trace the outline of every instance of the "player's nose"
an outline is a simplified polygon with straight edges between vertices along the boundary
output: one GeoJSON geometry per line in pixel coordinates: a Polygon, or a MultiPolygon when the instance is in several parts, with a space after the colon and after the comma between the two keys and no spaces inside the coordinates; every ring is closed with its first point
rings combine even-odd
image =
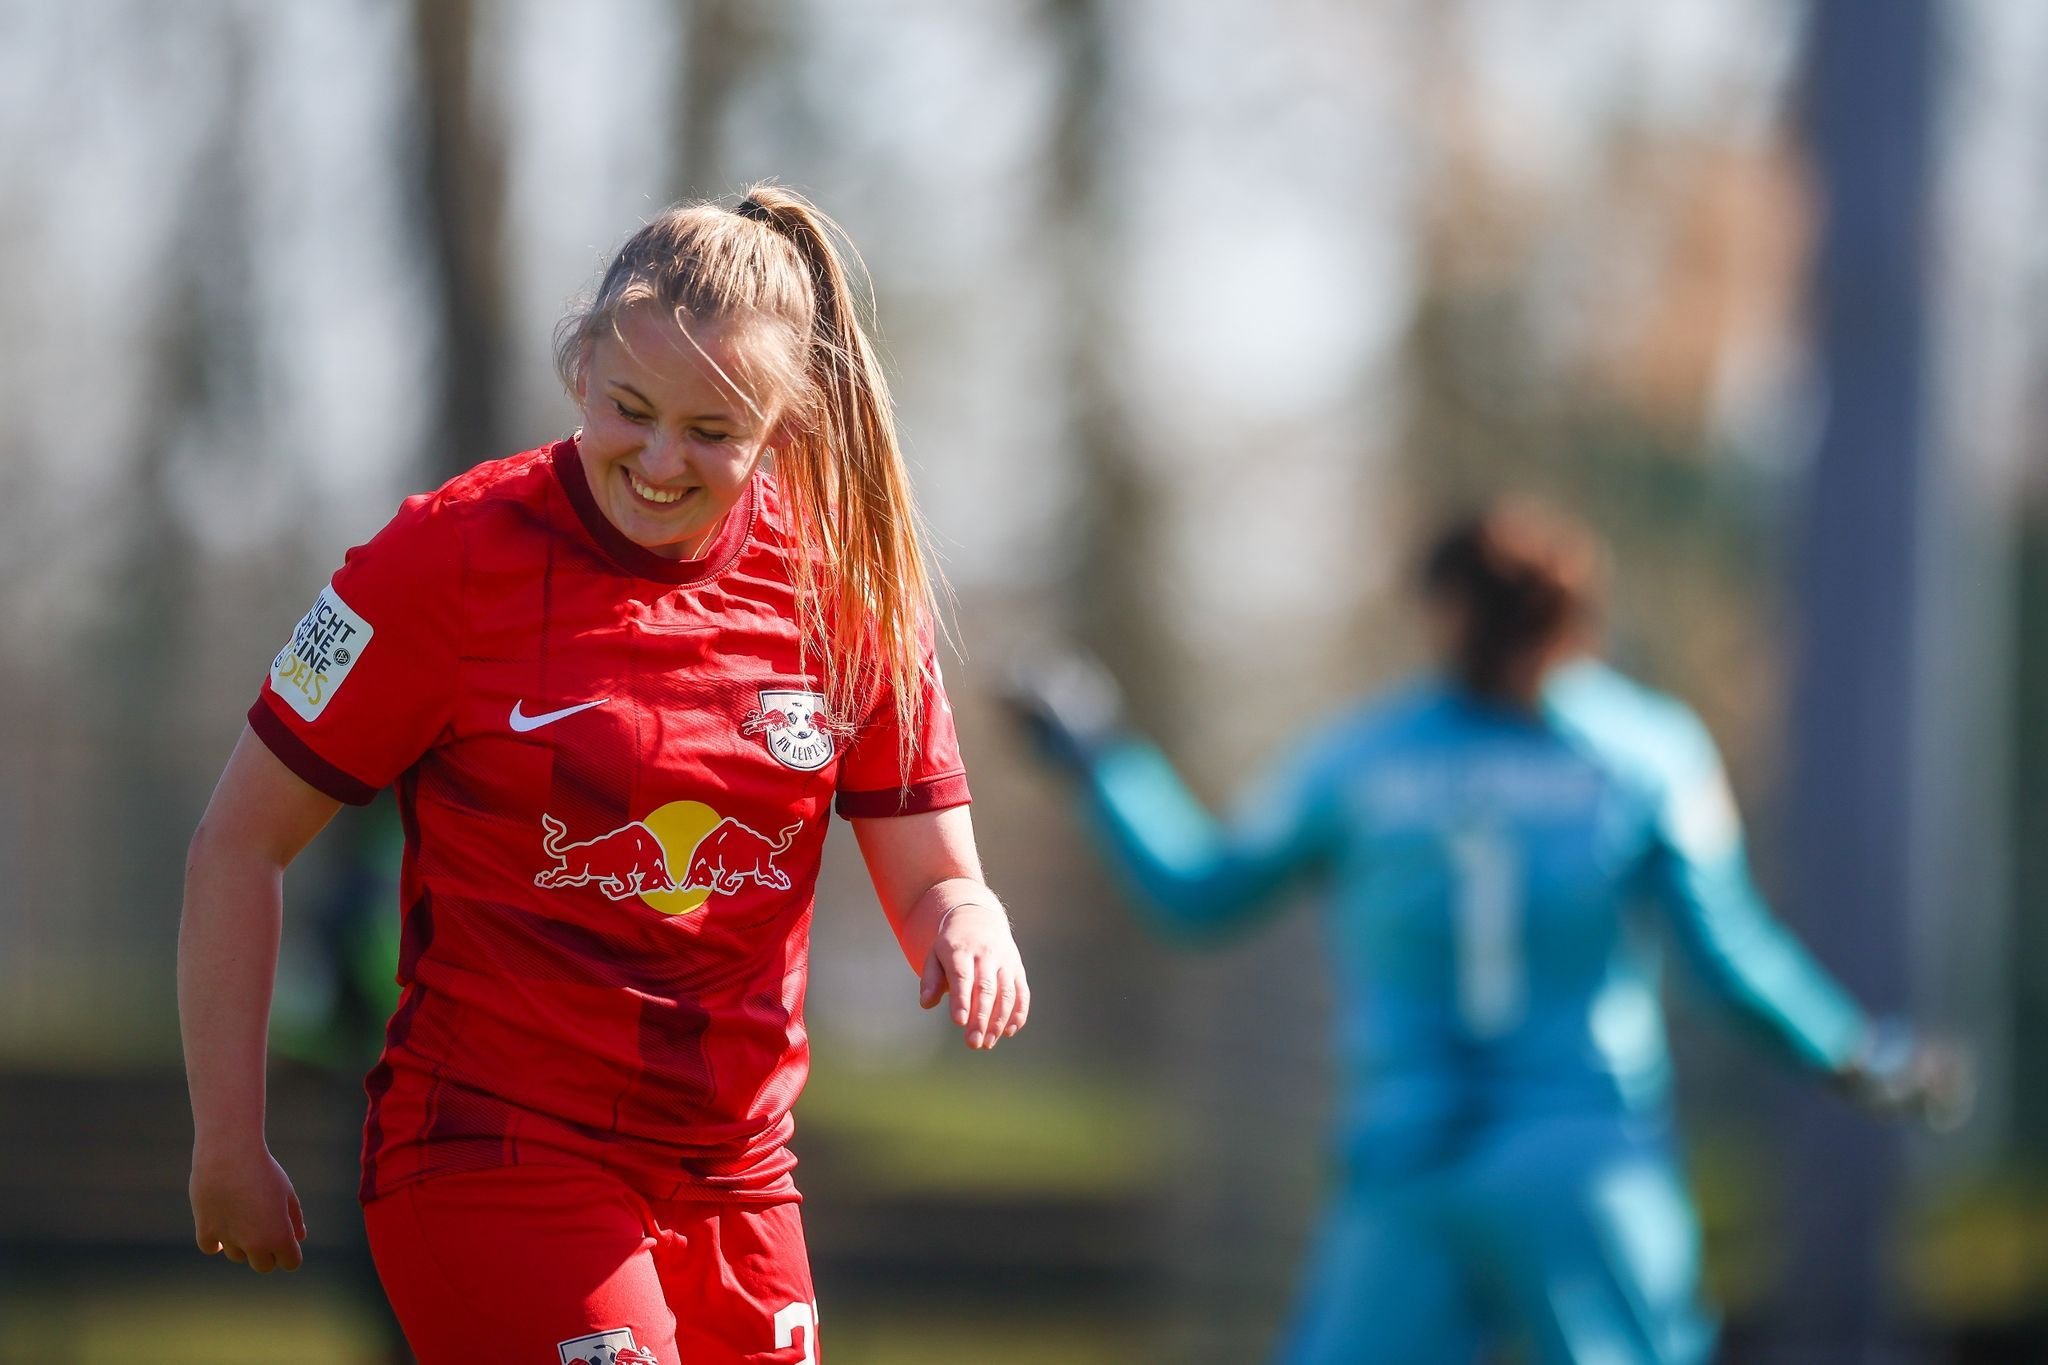
{"type": "Polygon", "coordinates": [[[645,477],[657,483],[668,483],[681,480],[689,471],[690,466],[686,444],[673,434],[665,431],[658,431],[651,436],[641,453],[641,462],[645,477]]]}

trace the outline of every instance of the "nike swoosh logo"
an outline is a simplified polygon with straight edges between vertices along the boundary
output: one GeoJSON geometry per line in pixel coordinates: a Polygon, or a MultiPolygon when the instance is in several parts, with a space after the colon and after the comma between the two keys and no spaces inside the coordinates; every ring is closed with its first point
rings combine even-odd
{"type": "Polygon", "coordinates": [[[536,715],[527,715],[522,712],[523,700],[516,701],[510,713],[509,722],[514,732],[525,733],[539,728],[582,711],[606,704],[609,698],[603,698],[536,715]]]}

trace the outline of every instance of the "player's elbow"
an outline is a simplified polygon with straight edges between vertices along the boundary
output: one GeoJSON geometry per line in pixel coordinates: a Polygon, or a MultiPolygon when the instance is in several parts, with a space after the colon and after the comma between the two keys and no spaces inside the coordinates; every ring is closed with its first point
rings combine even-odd
{"type": "Polygon", "coordinates": [[[209,814],[201,818],[187,845],[184,870],[187,883],[203,877],[222,861],[225,841],[218,819],[209,814]]]}
{"type": "Polygon", "coordinates": [[[188,842],[185,861],[186,886],[214,882],[239,873],[259,873],[280,872],[288,859],[255,832],[210,809],[200,820],[188,842]]]}

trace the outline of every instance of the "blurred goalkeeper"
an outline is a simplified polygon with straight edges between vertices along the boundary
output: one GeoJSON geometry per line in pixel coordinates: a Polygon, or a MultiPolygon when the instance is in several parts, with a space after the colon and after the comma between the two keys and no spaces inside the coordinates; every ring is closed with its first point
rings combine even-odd
{"type": "Polygon", "coordinates": [[[1339,1006],[1341,1173],[1281,1362],[1468,1365],[1484,1350],[1520,1341],[1544,1365],[1691,1365],[1713,1355],[1715,1319],[1700,1297],[1700,1232],[1675,1152],[1655,927],[1660,924],[1720,1006],[1775,1052],[1875,1112],[1950,1127],[1964,1115],[1968,1086],[1963,1057],[1896,1024],[1873,1022],[1769,914],[1747,872],[1739,822],[1713,741],[1691,710],[1622,676],[1593,658],[1605,554],[1583,527],[1534,503],[1504,501],[1446,530],[1426,558],[1422,580],[1441,670],[1320,728],[1259,784],[1237,823],[1213,824],[1157,749],[1124,729],[1115,685],[1089,660],[1041,658],[1016,678],[1010,703],[1045,755],[1079,779],[1085,813],[1149,921],[1173,936],[1196,939],[1245,925],[1305,879],[1323,885],[1339,1006]]]}

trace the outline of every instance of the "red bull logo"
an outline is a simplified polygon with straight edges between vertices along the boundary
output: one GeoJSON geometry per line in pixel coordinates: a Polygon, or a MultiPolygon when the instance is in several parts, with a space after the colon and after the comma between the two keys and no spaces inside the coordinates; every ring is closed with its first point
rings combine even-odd
{"type": "Polygon", "coordinates": [[[721,895],[736,892],[750,880],[759,885],[778,890],[789,890],[791,883],[788,874],[775,865],[775,858],[788,850],[801,826],[800,822],[784,829],[774,843],[742,823],[727,817],[700,840],[691,854],[684,882],[684,888],[703,887],[721,895]]]}
{"type": "Polygon", "coordinates": [[[536,887],[562,888],[596,884],[608,898],[616,901],[648,891],[667,892],[677,888],[668,870],[665,848],[646,823],[638,821],[583,842],[565,842],[566,824],[552,816],[543,813],[543,850],[558,865],[535,876],[536,887]]]}
{"type": "Polygon", "coordinates": [[[636,897],[664,914],[686,914],[699,908],[714,894],[731,895],[750,885],[786,892],[793,882],[777,861],[792,848],[802,822],[793,823],[772,838],[698,801],[679,801],[666,804],[642,819],[585,840],[571,841],[566,823],[544,812],[542,850],[555,864],[535,875],[535,885],[548,890],[593,886],[614,902],[636,897]]]}

